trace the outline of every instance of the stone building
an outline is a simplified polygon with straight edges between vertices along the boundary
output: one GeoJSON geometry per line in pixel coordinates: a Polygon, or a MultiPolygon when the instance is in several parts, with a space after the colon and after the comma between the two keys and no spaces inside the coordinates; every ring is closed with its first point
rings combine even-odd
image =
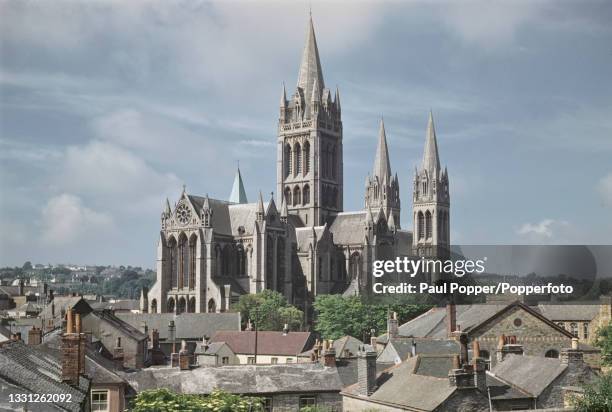
{"type": "Polygon", "coordinates": [[[241,174],[237,172],[229,201],[191,194],[184,190],[174,205],[167,200],[162,214],[157,253],[157,281],[146,296],[142,296],[143,309],[153,313],[214,312],[225,311],[240,295],[270,289],[281,292],[289,302],[310,312],[309,304],[316,295],[332,293],[361,294],[371,291],[371,269],[373,261],[408,256],[440,257],[448,255],[450,214],[449,180],[447,171],[441,167],[433,117],[429,114],[422,165],[416,171],[413,183],[414,231],[401,229],[400,181],[392,171],[384,122],[380,122],[372,173],[366,178],[363,210],[344,211],[343,130],[340,91],[326,88],[312,18],[309,22],[296,86],[289,96],[284,86],[281,93],[277,133],[276,194],[266,202],[261,194],[255,203],[248,203],[241,174]]]}

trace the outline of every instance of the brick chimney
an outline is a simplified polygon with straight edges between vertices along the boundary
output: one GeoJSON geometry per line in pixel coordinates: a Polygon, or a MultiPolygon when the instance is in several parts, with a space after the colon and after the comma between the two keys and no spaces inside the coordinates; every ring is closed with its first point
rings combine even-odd
{"type": "Polygon", "coordinates": [[[396,312],[392,312],[388,320],[388,333],[389,339],[394,339],[398,337],[399,335],[399,326],[398,322],[397,313],[396,312]]]}
{"type": "Polygon", "coordinates": [[[336,367],[336,354],[335,350],[333,346],[333,341],[329,340],[324,341],[322,357],[322,364],[327,367],[336,367]]]}
{"type": "Polygon", "coordinates": [[[191,356],[188,351],[186,341],[182,339],[181,345],[181,349],[179,352],[179,369],[182,370],[188,370],[190,369],[191,361],[191,356]]]}
{"type": "Polygon", "coordinates": [[[28,331],[28,345],[40,345],[42,342],[42,329],[41,329],[34,326],[28,331]]]}
{"type": "Polygon", "coordinates": [[[468,338],[467,333],[459,330],[455,330],[451,335],[453,339],[459,343],[460,347],[460,367],[468,363],[468,338]]]}
{"type": "Polygon", "coordinates": [[[74,385],[79,385],[79,376],[84,367],[84,346],[81,341],[83,340],[79,330],[75,328],[75,323],[80,327],[80,316],[76,313],[77,320],[75,321],[75,315],[71,309],[66,310],[66,330],[62,337],[61,347],[62,357],[61,363],[62,369],[61,373],[62,377],[62,381],[74,385]]]}
{"type": "Polygon", "coordinates": [[[457,330],[456,311],[456,304],[452,301],[447,304],[446,309],[446,317],[447,335],[449,338],[452,337],[452,333],[457,330]]]}
{"type": "Polygon", "coordinates": [[[560,359],[561,363],[571,366],[576,365],[580,365],[584,363],[584,357],[583,352],[579,349],[578,338],[572,338],[572,343],[570,348],[562,348],[560,354],[560,359]]]}
{"type": "Polygon", "coordinates": [[[474,375],[468,366],[467,368],[461,365],[460,356],[458,355],[453,355],[452,361],[453,364],[451,369],[448,374],[450,385],[459,388],[473,388],[475,383],[474,380],[474,375]]]}
{"type": "Polygon", "coordinates": [[[474,373],[474,379],[476,388],[482,392],[487,394],[486,373],[486,362],[482,357],[481,359],[479,342],[474,340],[473,344],[472,357],[472,365],[474,373]]]}
{"type": "Polygon", "coordinates": [[[376,389],[376,362],[377,352],[368,348],[365,346],[361,346],[358,352],[358,387],[358,393],[363,396],[370,396],[376,389]]]}

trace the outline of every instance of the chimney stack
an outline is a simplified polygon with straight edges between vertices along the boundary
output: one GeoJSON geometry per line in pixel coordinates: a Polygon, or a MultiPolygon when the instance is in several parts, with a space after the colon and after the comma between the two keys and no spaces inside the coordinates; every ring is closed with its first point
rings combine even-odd
{"type": "Polygon", "coordinates": [[[40,345],[42,342],[42,329],[41,329],[34,326],[28,331],[28,345],[40,345]]]}
{"type": "Polygon", "coordinates": [[[460,347],[460,365],[466,365],[468,362],[468,338],[467,333],[457,330],[452,333],[452,338],[459,343],[460,347]]]}
{"type": "Polygon", "coordinates": [[[369,396],[373,394],[376,389],[376,362],[377,352],[368,348],[365,346],[361,346],[358,352],[358,393],[363,396],[369,396]]]}
{"type": "Polygon", "coordinates": [[[455,302],[451,300],[446,307],[447,314],[446,315],[447,335],[449,338],[453,336],[451,334],[457,330],[456,311],[456,307],[455,302]]]}
{"type": "Polygon", "coordinates": [[[325,342],[323,351],[322,356],[322,362],[324,366],[329,367],[335,367],[336,365],[336,354],[335,349],[333,346],[333,341],[329,340],[330,341],[323,341],[325,342]]]}
{"type": "Polygon", "coordinates": [[[116,343],[115,347],[113,351],[113,359],[121,366],[123,366],[124,356],[124,351],[122,346],[121,337],[117,337],[116,339],[116,343]]]}
{"type": "Polygon", "coordinates": [[[398,337],[399,335],[399,328],[397,314],[396,312],[392,312],[388,320],[388,333],[389,339],[394,339],[398,337]]]}
{"type": "Polygon", "coordinates": [[[191,356],[188,351],[186,341],[182,339],[181,345],[181,349],[179,353],[179,369],[182,370],[189,370],[190,368],[191,360],[191,356]]]}
{"type": "Polygon", "coordinates": [[[63,334],[61,346],[62,356],[61,367],[62,365],[62,381],[74,385],[79,385],[79,375],[84,371],[85,363],[85,355],[84,340],[80,333],[81,322],[79,314],[75,314],[71,308],[66,311],[66,333],[63,334]],[[77,329],[73,326],[77,324],[77,329]]]}
{"type": "Polygon", "coordinates": [[[473,357],[472,362],[474,373],[474,379],[476,388],[482,392],[487,394],[486,373],[486,364],[485,360],[481,358],[480,353],[479,341],[473,341],[473,357]]]}
{"type": "Polygon", "coordinates": [[[290,332],[289,327],[287,323],[285,323],[283,329],[283,335],[285,336],[290,332]]]}
{"type": "Polygon", "coordinates": [[[561,363],[569,366],[573,366],[583,364],[584,360],[584,356],[583,352],[579,348],[578,338],[572,338],[571,348],[561,348],[560,359],[561,363]]]}
{"type": "Polygon", "coordinates": [[[518,355],[523,355],[523,345],[516,343],[516,339],[510,339],[502,335],[498,339],[497,362],[502,362],[506,357],[506,356],[511,354],[518,355]]]}
{"type": "Polygon", "coordinates": [[[452,368],[448,374],[450,385],[459,388],[474,388],[474,375],[470,369],[461,364],[460,355],[453,355],[452,362],[452,368]]]}

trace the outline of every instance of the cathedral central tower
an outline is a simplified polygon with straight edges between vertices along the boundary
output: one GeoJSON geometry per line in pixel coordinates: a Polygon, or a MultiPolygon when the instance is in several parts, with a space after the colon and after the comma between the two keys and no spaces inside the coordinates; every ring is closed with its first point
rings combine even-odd
{"type": "Polygon", "coordinates": [[[319,226],[343,210],[343,159],[341,109],[338,88],[333,97],[331,91],[325,87],[312,19],[310,17],[296,88],[288,100],[284,84],[281,95],[277,147],[277,192],[283,199],[289,213],[300,217],[305,226],[319,226]]]}

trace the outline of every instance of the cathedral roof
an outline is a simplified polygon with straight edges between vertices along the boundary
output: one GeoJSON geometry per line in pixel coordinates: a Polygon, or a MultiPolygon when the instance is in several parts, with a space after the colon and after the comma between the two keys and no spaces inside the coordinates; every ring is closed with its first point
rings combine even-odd
{"type": "Polygon", "coordinates": [[[356,244],[362,244],[364,239],[364,224],[367,217],[367,211],[359,211],[357,212],[347,212],[339,213],[335,218],[330,228],[334,239],[334,243],[341,245],[356,244]]]}
{"type": "Polygon", "coordinates": [[[315,82],[317,83],[317,87],[321,90],[325,88],[317,44],[315,35],[313,22],[311,17],[309,21],[306,39],[299,71],[297,86],[303,90],[303,96],[308,100],[312,95],[315,82]]]}
{"type": "Polygon", "coordinates": [[[208,198],[208,203],[213,213],[212,218],[212,223],[216,232],[222,234],[231,234],[231,223],[228,208],[229,203],[227,201],[216,199],[192,195],[188,195],[189,200],[193,205],[199,215],[201,215],[203,205],[208,198]]]}
{"type": "Polygon", "coordinates": [[[422,169],[432,173],[434,171],[439,172],[440,170],[440,165],[437,142],[432,112],[430,111],[427,128],[426,136],[426,140],[423,157],[422,164],[422,169]]]}
{"type": "Polygon", "coordinates": [[[381,183],[386,178],[387,182],[390,182],[391,178],[391,169],[385,129],[384,122],[381,118],[379,130],[378,143],[374,165],[373,172],[373,177],[377,177],[381,183]]]}
{"type": "Polygon", "coordinates": [[[248,202],[240,170],[238,167],[237,169],[232,189],[229,200],[230,202],[235,203],[243,204],[248,202]]]}

